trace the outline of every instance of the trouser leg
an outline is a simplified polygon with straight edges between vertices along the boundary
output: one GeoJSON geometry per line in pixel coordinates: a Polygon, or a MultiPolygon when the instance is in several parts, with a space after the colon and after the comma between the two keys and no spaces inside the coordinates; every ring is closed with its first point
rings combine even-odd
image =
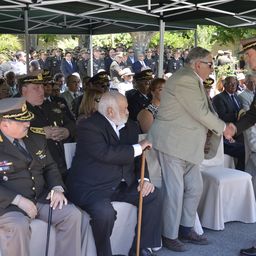
{"type": "MultiPolygon", "coordinates": [[[[52,219],[52,224],[56,230],[56,243],[55,256],[81,256],[81,211],[76,208],[73,204],[63,205],[63,207],[61,210],[57,208],[53,210],[52,219]]],[[[39,209],[38,219],[48,222],[48,218],[49,206],[48,204],[38,204],[37,205],[39,209]]]]}
{"type": "Polygon", "coordinates": [[[184,178],[184,185],[183,204],[181,218],[180,224],[183,226],[188,227],[193,227],[195,222],[196,214],[199,203],[203,189],[203,183],[201,173],[198,165],[190,164],[188,164],[185,171],[184,178]]]}
{"type": "Polygon", "coordinates": [[[31,235],[31,231],[29,226],[30,224],[30,219],[22,213],[18,212],[8,212],[0,217],[0,247],[2,256],[30,256],[29,249],[29,244],[31,235]]]}
{"type": "Polygon", "coordinates": [[[91,219],[90,223],[91,225],[95,241],[96,248],[97,252],[97,256],[112,256],[112,253],[110,241],[110,236],[111,236],[115,220],[116,220],[116,212],[113,207],[109,198],[103,198],[86,205],[82,208],[90,215],[91,219]]]}

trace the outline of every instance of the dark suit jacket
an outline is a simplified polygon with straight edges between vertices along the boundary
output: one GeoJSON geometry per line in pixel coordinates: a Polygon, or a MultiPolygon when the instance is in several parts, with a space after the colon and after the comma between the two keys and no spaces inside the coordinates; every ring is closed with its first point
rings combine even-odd
{"type": "MultiPolygon", "coordinates": [[[[231,98],[226,91],[223,91],[223,92],[217,95],[213,98],[213,105],[215,109],[218,114],[219,118],[226,122],[230,122],[235,123],[237,122],[238,111],[236,110],[234,106],[231,98]]],[[[240,100],[236,94],[234,96],[236,100],[239,105],[239,111],[242,107],[242,105],[240,100]]]]}
{"type": "Polygon", "coordinates": [[[141,68],[143,67],[141,63],[139,62],[141,61],[137,61],[133,63],[132,68],[135,74],[140,73],[141,72],[141,68]]]}
{"type": "Polygon", "coordinates": [[[59,171],[48,150],[46,140],[44,136],[35,134],[29,132],[27,137],[22,140],[33,159],[30,163],[26,158],[0,131],[0,206],[0,215],[10,211],[19,211],[24,212],[16,206],[11,204],[17,194],[19,194],[33,201],[34,203],[39,202],[46,203],[45,197],[51,188],[58,185],[64,186],[59,171]],[[11,165],[7,165],[8,162],[11,165]]]}
{"type": "Polygon", "coordinates": [[[139,130],[137,124],[132,121],[128,121],[124,128],[120,129],[120,140],[117,136],[109,122],[104,116],[97,112],[95,112],[92,116],[87,119],[83,119],[78,123],[77,132],[78,137],[77,141],[76,152],[72,162],[72,166],[67,179],[67,185],[69,193],[69,197],[73,199],[76,204],[83,206],[93,199],[97,199],[97,196],[112,193],[119,184],[123,178],[129,186],[135,182],[136,174],[137,172],[137,178],[140,178],[138,173],[140,169],[139,156],[135,162],[134,155],[134,150],[132,145],[138,143],[138,136],[139,130]]]}
{"type": "Polygon", "coordinates": [[[72,62],[72,68],[71,65],[65,60],[67,59],[62,59],[61,66],[61,72],[64,74],[65,78],[75,72],[78,72],[77,64],[73,61],[72,62]]]}
{"type": "Polygon", "coordinates": [[[256,98],[254,95],[254,99],[251,104],[250,108],[242,118],[236,123],[237,131],[237,135],[239,135],[244,131],[252,126],[256,123],[256,98]]]}

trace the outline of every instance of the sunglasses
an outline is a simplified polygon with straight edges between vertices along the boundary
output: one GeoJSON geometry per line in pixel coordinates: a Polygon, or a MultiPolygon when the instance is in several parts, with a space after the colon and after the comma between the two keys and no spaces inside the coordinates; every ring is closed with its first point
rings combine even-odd
{"type": "Polygon", "coordinates": [[[209,68],[213,68],[214,64],[215,63],[211,62],[199,61],[202,63],[207,64],[209,68]]]}

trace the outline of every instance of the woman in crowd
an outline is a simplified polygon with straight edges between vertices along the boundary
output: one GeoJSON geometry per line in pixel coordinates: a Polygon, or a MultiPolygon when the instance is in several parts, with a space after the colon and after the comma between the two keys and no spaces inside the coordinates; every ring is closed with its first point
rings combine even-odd
{"type": "Polygon", "coordinates": [[[96,110],[97,112],[98,104],[103,93],[103,92],[96,88],[90,88],[89,90],[88,88],[83,96],[79,109],[79,115],[77,121],[78,122],[80,122],[81,119],[90,117],[96,110]]]}
{"type": "Polygon", "coordinates": [[[149,89],[151,94],[152,94],[152,100],[150,104],[145,108],[140,111],[137,117],[140,127],[143,133],[147,133],[153,122],[158,110],[158,108],[160,104],[160,98],[161,92],[165,84],[165,79],[159,78],[155,78],[150,85],[149,89]]]}

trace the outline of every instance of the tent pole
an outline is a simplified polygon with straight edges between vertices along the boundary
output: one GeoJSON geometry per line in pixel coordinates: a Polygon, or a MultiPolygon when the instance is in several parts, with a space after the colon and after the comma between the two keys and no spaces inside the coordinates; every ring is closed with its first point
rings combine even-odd
{"type": "Polygon", "coordinates": [[[29,7],[28,3],[25,9],[24,7],[24,14],[25,36],[25,42],[26,56],[26,60],[27,74],[29,70],[29,47],[30,49],[29,44],[29,40],[28,23],[28,13],[29,7]]]}
{"type": "Polygon", "coordinates": [[[89,42],[90,54],[90,64],[89,62],[90,68],[90,77],[93,77],[93,48],[92,35],[92,31],[90,30],[89,42]]]}
{"type": "Polygon", "coordinates": [[[194,46],[197,47],[198,45],[198,36],[197,29],[195,29],[194,32],[194,46]]]}
{"type": "Polygon", "coordinates": [[[164,54],[164,37],[165,25],[165,21],[164,23],[162,16],[160,19],[160,51],[158,67],[158,77],[161,78],[163,77],[163,70],[164,54]]]}

